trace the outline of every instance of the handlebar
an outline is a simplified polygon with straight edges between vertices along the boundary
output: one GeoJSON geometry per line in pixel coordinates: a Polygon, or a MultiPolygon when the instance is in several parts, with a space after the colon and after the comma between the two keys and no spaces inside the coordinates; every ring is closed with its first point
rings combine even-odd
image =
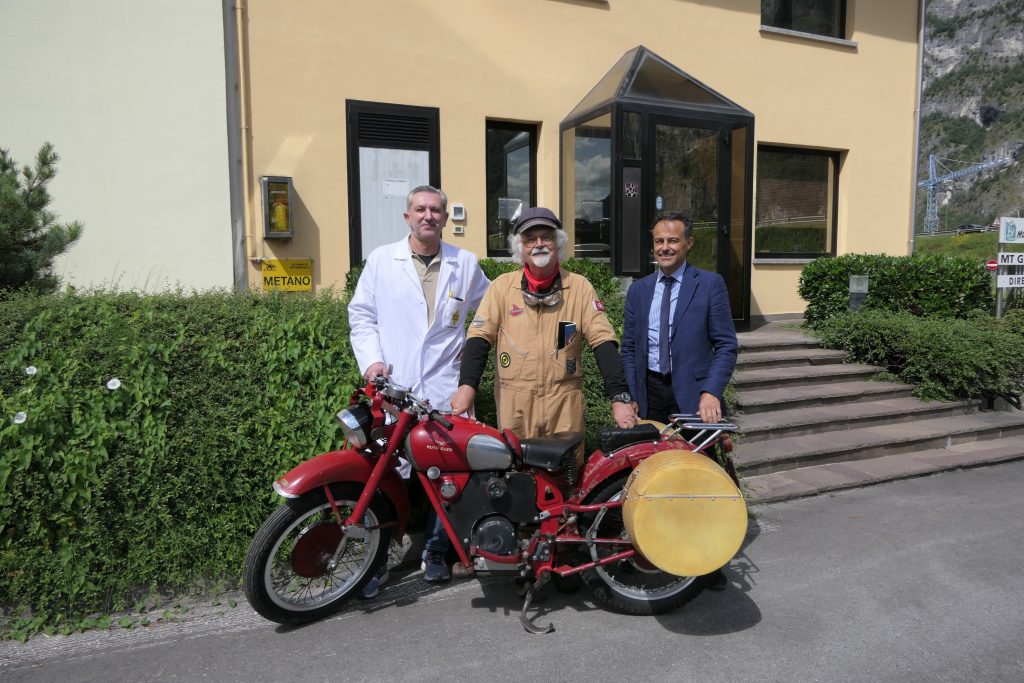
{"type": "Polygon", "coordinates": [[[454,424],[444,418],[440,411],[430,406],[429,401],[416,397],[408,388],[392,382],[389,377],[377,376],[371,380],[378,393],[383,393],[390,402],[409,407],[414,408],[417,413],[424,415],[429,419],[437,422],[450,431],[454,428],[454,424]]]}

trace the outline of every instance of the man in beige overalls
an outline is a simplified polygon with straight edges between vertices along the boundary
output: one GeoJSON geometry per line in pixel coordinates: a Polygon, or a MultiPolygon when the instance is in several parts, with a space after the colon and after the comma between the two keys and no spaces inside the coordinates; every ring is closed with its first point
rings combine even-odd
{"type": "Polygon", "coordinates": [[[495,392],[500,428],[509,429],[522,439],[566,431],[584,431],[584,400],[582,388],[582,354],[584,338],[594,351],[618,427],[635,427],[636,417],[620,361],[616,334],[592,285],[585,277],[559,269],[559,257],[564,255],[567,236],[556,216],[548,208],[526,208],[514,226],[509,241],[513,260],[525,267],[494,279],[469,328],[457,391],[450,400],[454,413],[470,410],[491,348],[495,349],[496,371],[495,392]]]}

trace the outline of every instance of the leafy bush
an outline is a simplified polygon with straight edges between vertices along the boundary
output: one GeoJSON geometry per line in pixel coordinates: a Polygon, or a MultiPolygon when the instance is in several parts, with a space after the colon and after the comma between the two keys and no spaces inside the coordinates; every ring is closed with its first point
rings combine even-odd
{"type": "Polygon", "coordinates": [[[1024,311],[1015,309],[999,320],[982,313],[963,320],[919,318],[904,312],[866,311],[834,315],[818,327],[824,346],[845,349],[857,361],[886,368],[903,382],[917,385],[915,395],[924,400],[947,400],[985,396],[1016,396],[1024,392],[1024,311]]]}
{"type": "Polygon", "coordinates": [[[990,311],[993,306],[990,275],[982,263],[965,259],[943,257],[935,255],[896,256],[857,254],[849,254],[838,257],[816,259],[804,268],[799,281],[799,294],[808,304],[805,311],[805,320],[813,327],[848,309],[850,274],[868,275],[870,279],[869,293],[862,307],[866,310],[879,310],[908,313],[918,316],[934,316],[948,318],[964,318],[976,310],[990,311]]]}
{"type": "Polygon", "coordinates": [[[342,438],[332,413],[345,402],[358,379],[350,351],[344,303],[333,297],[240,296],[226,293],[145,296],[104,293],[38,297],[19,295],[0,300],[0,338],[4,348],[0,373],[0,574],[4,577],[0,603],[9,629],[72,628],[91,612],[126,608],[141,595],[200,587],[214,580],[236,584],[247,545],[259,524],[278,502],[268,486],[273,477],[313,454],[341,446],[342,438]]]}

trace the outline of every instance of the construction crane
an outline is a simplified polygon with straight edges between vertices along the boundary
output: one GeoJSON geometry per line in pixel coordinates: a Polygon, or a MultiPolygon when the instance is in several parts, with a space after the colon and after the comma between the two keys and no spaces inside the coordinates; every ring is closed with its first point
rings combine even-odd
{"type": "Polygon", "coordinates": [[[932,234],[937,232],[938,222],[936,191],[938,186],[978,172],[998,168],[1012,163],[1013,159],[1009,157],[1004,157],[984,162],[976,163],[956,171],[952,171],[940,162],[945,161],[957,163],[971,163],[955,160],[942,158],[932,153],[929,157],[929,179],[918,182],[918,187],[926,188],[926,204],[925,233],[932,234]],[[942,175],[936,175],[936,168],[941,165],[946,172],[942,175]]]}

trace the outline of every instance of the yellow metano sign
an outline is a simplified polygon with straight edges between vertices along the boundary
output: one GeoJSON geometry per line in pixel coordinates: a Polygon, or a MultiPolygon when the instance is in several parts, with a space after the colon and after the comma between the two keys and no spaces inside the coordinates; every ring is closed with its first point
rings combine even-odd
{"type": "Polygon", "coordinates": [[[312,291],[312,259],[263,259],[262,264],[262,284],[263,290],[292,291],[312,291]]]}

